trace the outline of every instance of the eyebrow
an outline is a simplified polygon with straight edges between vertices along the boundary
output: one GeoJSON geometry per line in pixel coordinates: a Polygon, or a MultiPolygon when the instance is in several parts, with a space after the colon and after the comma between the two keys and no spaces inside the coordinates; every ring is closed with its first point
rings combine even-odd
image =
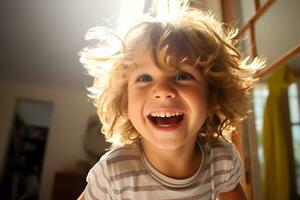
{"type": "Polygon", "coordinates": [[[134,63],[137,67],[150,66],[154,66],[152,67],[156,66],[154,62],[150,63],[144,61],[139,63],[135,62],[134,63]]]}

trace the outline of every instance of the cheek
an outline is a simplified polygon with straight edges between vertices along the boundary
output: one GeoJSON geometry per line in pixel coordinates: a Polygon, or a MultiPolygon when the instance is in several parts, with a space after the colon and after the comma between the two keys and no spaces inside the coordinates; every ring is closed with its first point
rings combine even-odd
{"type": "Polygon", "coordinates": [[[136,120],[137,116],[141,115],[142,113],[142,108],[143,108],[141,96],[137,92],[133,90],[129,90],[128,92],[127,103],[128,113],[128,117],[131,121],[136,120]]]}
{"type": "Polygon", "coordinates": [[[208,104],[209,102],[207,89],[202,87],[197,87],[193,89],[188,91],[187,100],[188,101],[190,102],[192,108],[196,110],[200,113],[206,115],[207,115],[208,109],[208,104]]]}

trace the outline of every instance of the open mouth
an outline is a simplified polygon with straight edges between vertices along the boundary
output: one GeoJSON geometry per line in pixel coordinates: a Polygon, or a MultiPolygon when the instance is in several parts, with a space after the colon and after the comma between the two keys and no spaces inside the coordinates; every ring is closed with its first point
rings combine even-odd
{"type": "Polygon", "coordinates": [[[176,128],[184,118],[184,114],[180,112],[176,112],[174,113],[152,113],[149,115],[147,117],[152,124],[157,127],[162,128],[176,128]]]}

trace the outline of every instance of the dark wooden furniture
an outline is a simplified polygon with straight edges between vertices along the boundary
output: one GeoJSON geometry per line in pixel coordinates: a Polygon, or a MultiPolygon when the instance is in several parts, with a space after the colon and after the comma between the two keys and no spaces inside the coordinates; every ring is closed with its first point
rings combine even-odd
{"type": "Polygon", "coordinates": [[[86,184],[85,178],[86,174],[74,172],[57,172],[55,176],[54,186],[53,187],[52,200],[74,200],[78,198],[84,189],[86,184]]]}

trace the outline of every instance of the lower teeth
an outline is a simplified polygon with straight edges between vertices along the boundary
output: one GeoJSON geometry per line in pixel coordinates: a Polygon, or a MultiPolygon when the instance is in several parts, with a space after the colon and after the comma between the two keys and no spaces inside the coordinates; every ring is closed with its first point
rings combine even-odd
{"type": "Polygon", "coordinates": [[[169,124],[157,124],[158,126],[163,127],[170,127],[174,125],[169,124]]]}

